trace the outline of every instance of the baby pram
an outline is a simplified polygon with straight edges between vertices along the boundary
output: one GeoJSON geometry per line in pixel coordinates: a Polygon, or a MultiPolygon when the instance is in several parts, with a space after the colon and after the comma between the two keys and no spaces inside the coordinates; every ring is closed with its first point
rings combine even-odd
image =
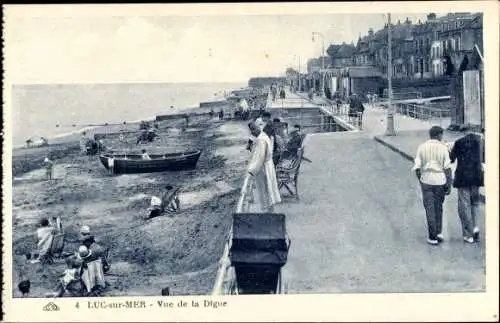
{"type": "Polygon", "coordinates": [[[285,225],[285,214],[261,213],[238,213],[233,215],[233,222],[231,244],[229,252],[229,258],[234,269],[234,277],[230,291],[231,294],[279,294],[284,293],[283,282],[281,268],[286,264],[288,251],[290,247],[290,240],[287,235],[285,225]]]}

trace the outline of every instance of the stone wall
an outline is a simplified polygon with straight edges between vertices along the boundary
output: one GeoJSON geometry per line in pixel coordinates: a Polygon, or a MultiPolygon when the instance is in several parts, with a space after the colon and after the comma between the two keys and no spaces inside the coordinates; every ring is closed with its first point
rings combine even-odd
{"type": "Polygon", "coordinates": [[[272,115],[271,119],[278,118],[283,122],[288,123],[288,128],[290,131],[294,124],[300,125],[303,130],[303,132],[308,133],[322,132],[322,114],[319,109],[305,108],[280,108],[278,109],[274,109],[268,110],[272,115]]]}
{"type": "MultiPolygon", "coordinates": [[[[443,78],[434,78],[412,79],[394,79],[392,82],[393,92],[399,92],[397,93],[407,92],[405,93],[414,92],[418,92],[422,93],[422,97],[431,97],[446,96],[450,95],[451,91],[450,86],[450,78],[441,77],[443,78]]],[[[387,87],[387,80],[383,80],[383,88],[386,89],[387,87]]]]}

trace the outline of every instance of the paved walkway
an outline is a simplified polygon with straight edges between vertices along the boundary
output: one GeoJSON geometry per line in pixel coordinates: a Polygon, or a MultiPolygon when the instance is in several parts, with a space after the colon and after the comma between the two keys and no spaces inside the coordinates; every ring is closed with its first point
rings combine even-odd
{"type": "MultiPolygon", "coordinates": [[[[283,275],[288,284],[288,293],[419,292],[484,291],[485,243],[466,245],[461,239],[461,231],[456,209],[457,201],[456,191],[452,193],[445,202],[444,234],[447,241],[438,247],[427,245],[425,215],[421,200],[420,188],[407,161],[378,143],[363,132],[338,132],[309,135],[305,144],[308,156],[313,162],[303,164],[299,179],[300,201],[285,199],[284,203],[277,206],[277,211],[286,214],[288,232],[292,242],[287,265],[283,269],[283,275]]],[[[480,215],[480,229],[484,228],[484,217],[480,215]]]]}
{"type": "MultiPolygon", "coordinates": [[[[420,188],[408,161],[373,139],[385,132],[385,110],[374,107],[366,107],[363,131],[309,134],[305,142],[306,154],[313,162],[303,164],[299,179],[300,201],[284,197],[284,202],[276,207],[276,211],[286,214],[287,227],[292,243],[287,264],[282,271],[290,293],[415,292],[481,291],[485,289],[485,251],[484,242],[470,245],[462,242],[460,222],[457,215],[457,195],[455,189],[447,198],[444,205],[445,218],[443,232],[447,242],[437,247],[427,245],[425,213],[422,205],[420,188]]],[[[397,147],[411,155],[418,145],[425,140],[430,125],[417,120],[396,115],[394,120],[399,135],[381,140],[397,147]],[[402,131],[403,127],[410,130],[402,131]]],[[[308,102],[295,94],[287,93],[287,99],[271,103],[268,108],[296,108],[300,107],[321,108],[319,102],[308,102]]],[[[484,211],[483,206],[478,220],[480,229],[484,232],[484,211]]],[[[453,141],[456,137],[445,137],[453,141]]]]}
{"type": "MultiPolygon", "coordinates": [[[[363,130],[372,136],[375,140],[391,149],[405,158],[410,161],[414,160],[417,149],[419,145],[429,139],[428,131],[434,125],[439,125],[445,128],[449,126],[450,122],[450,118],[436,119],[425,121],[398,114],[394,114],[394,120],[396,136],[389,136],[385,135],[386,127],[386,119],[387,111],[379,107],[369,105],[365,105],[365,111],[363,119],[363,130]]],[[[443,140],[451,144],[464,135],[462,133],[445,130],[443,140]]],[[[484,188],[480,188],[480,191],[484,198],[484,188]]],[[[453,172],[456,167],[456,162],[453,166],[453,172]]]]}
{"type": "Polygon", "coordinates": [[[318,108],[319,105],[317,103],[309,101],[306,97],[303,97],[289,91],[286,91],[286,95],[285,99],[280,99],[278,98],[274,101],[272,101],[272,96],[269,94],[268,101],[266,108],[268,109],[285,108],[318,108]]]}

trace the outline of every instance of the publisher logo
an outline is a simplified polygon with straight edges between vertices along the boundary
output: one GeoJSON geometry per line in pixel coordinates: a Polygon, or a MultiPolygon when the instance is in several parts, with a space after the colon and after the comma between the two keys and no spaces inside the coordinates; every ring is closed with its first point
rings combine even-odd
{"type": "Polygon", "coordinates": [[[49,302],[48,304],[43,307],[43,311],[58,311],[60,310],[59,306],[58,306],[54,303],[53,302],[49,302]]]}

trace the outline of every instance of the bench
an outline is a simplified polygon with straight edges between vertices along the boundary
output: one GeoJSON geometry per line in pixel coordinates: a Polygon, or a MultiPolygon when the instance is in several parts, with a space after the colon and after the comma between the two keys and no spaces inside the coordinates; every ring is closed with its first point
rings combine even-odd
{"type": "Polygon", "coordinates": [[[276,173],[278,184],[279,189],[285,188],[290,194],[298,200],[299,199],[298,186],[298,177],[300,168],[302,161],[304,150],[303,146],[298,149],[296,156],[289,159],[282,160],[280,164],[276,168],[276,173]],[[291,189],[293,185],[293,190],[291,189]]]}

